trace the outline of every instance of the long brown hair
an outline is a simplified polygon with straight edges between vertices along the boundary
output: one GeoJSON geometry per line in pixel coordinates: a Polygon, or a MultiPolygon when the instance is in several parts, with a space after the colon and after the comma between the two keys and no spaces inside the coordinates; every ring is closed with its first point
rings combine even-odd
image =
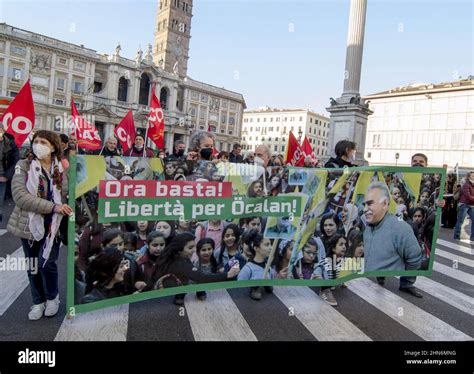
{"type": "Polygon", "coordinates": [[[56,157],[58,161],[61,161],[61,157],[62,153],[61,143],[59,135],[51,131],[47,130],[39,130],[37,131],[36,131],[31,142],[32,146],[33,144],[35,139],[39,137],[48,140],[55,149],[55,151],[51,153],[52,157],[56,157]]]}

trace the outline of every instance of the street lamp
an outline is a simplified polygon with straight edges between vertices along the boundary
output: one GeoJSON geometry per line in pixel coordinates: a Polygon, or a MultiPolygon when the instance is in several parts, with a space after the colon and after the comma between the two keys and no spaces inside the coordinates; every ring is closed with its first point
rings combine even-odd
{"type": "Polygon", "coordinates": [[[301,145],[301,140],[303,133],[301,127],[300,127],[298,131],[299,138],[299,142],[301,145]]]}
{"type": "Polygon", "coordinates": [[[398,165],[398,161],[399,157],[400,156],[398,152],[395,154],[396,163],[396,167],[398,165]]]}

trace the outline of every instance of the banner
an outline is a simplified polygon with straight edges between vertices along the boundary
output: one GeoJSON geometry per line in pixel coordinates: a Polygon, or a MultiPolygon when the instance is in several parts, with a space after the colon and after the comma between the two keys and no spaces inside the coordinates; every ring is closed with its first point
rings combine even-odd
{"type": "Polygon", "coordinates": [[[224,162],[166,161],[156,158],[110,157],[78,155],[72,159],[70,204],[77,208],[68,234],[78,240],[69,240],[68,285],[68,313],[75,313],[157,297],[214,289],[272,285],[337,286],[358,277],[431,275],[440,212],[435,203],[444,186],[445,169],[431,168],[371,167],[337,169],[268,167],[224,162]]]}

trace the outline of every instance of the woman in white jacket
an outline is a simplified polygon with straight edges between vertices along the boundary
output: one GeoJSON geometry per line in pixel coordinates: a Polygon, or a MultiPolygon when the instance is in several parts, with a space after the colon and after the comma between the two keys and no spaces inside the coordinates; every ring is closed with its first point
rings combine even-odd
{"type": "Polygon", "coordinates": [[[30,320],[37,320],[44,316],[54,316],[59,308],[57,259],[61,242],[59,235],[59,229],[62,217],[72,215],[72,209],[66,204],[68,189],[68,182],[67,175],[63,170],[61,163],[61,148],[59,135],[50,131],[40,130],[35,133],[32,141],[33,157],[27,160],[22,160],[17,163],[12,183],[12,193],[15,204],[14,210],[10,218],[7,228],[12,234],[21,238],[25,256],[28,260],[30,265],[28,276],[34,304],[28,316],[30,320]]]}

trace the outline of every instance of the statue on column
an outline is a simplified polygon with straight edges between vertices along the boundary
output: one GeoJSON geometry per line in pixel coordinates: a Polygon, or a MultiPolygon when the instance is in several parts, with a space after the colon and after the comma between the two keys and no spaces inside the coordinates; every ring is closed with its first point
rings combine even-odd
{"type": "Polygon", "coordinates": [[[118,56],[119,56],[121,50],[121,46],[119,41],[116,47],[116,51],[115,55],[118,56]]]}
{"type": "Polygon", "coordinates": [[[150,44],[148,44],[148,49],[146,54],[145,59],[147,63],[151,63],[152,61],[152,45],[150,44]]]}
{"type": "Polygon", "coordinates": [[[179,63],[180,62],[176,61],[173,67],[173,72],[175,75],[179,75],[179,63]]]}
{"type": "Polygon", "coordinates": [[[142,60],[143,52],[141,49],[140,45],[139,48],[136,54],[135,60],[137,64],[140,64],[142,60]]]}

